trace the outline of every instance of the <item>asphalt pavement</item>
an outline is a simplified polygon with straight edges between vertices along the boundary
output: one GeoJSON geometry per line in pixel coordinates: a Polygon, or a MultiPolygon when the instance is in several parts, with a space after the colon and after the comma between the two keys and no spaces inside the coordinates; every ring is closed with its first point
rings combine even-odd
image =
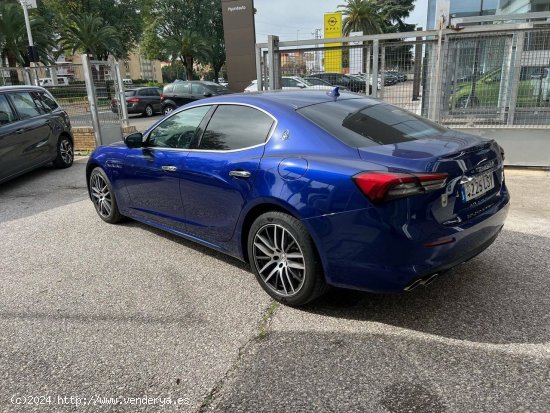
{"type": "Polygon", "coordinates": [[[98,218],[86,193],[84,174],[85,158],[66,171],[46,167],[0,186],[0,412],[100,411],[149,412],[169,411],[208,412],[549,412],[550,396],[550,179],[549,173],[508,170],[508,182],[512,195],[512,208],[502,235],[486,252],[453,270],[429,286],[406,294],[389,296],[337,290],[302,310],[272,304],[244,264],[198,245],[132,221],[110,226],[98,218]]]}

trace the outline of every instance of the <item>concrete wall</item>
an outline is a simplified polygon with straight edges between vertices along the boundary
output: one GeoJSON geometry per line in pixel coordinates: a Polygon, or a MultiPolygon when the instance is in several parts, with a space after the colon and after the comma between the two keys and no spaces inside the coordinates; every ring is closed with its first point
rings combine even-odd
{"type": "Polygon", "coordinates": [[[487,138],[493,139],[503,147],[506,157],[505,164],[511,166],[529,166],[546,167],[550,168],[550,129],[530,129],[512,128],[508,129],[500,128],[482,128],[478,129],[468,128],[469,129],[452,128],[460,131],[481,136],[487,138]]]}

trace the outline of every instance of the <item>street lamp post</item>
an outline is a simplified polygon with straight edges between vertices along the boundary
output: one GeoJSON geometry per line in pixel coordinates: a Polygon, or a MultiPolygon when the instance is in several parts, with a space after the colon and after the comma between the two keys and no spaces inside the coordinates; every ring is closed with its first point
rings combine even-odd
{"type": "MultiPolygon", "coordinates": [[[[29,45],[29,58],[31,67],[36,67],[35,59],[36,55],[32,34],[28,10],[30,8],[37,8],[36,0],[20,0],[20,3],[23,9],[26,27],[29,45]]],[[[36,81],[37,83],[37,78],[36,81]]]]}

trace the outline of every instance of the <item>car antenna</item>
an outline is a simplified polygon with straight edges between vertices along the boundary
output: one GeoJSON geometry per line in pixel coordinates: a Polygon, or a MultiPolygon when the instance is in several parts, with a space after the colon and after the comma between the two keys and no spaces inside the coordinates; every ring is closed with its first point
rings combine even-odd
{"type": "Polygon", "coordinates": [[[334,97],[335,101],[340,95],[339,91],[339,87],[338,86],[333,89],[329,91],[327,91],[327,95],[331,97],[334,97]]]}

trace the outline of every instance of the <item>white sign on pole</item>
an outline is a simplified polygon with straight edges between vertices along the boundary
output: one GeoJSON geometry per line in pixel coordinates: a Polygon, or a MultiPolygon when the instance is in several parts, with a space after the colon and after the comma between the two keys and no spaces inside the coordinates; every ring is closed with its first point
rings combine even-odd
{"type": "MultiPolygon", "coordinates": [[[[361,73],[363,70],[363,47],[353,47],[349,49],[349,73],[352,74],[361,73]]],[[[362,36],[364,32],[351,32],[350,37],[358,36],[362,36]]],[[[357,45],[361,45],[364,43],[360,41],[356,41],[354,42],[349,42],[349,46],[357,45]]]]}

